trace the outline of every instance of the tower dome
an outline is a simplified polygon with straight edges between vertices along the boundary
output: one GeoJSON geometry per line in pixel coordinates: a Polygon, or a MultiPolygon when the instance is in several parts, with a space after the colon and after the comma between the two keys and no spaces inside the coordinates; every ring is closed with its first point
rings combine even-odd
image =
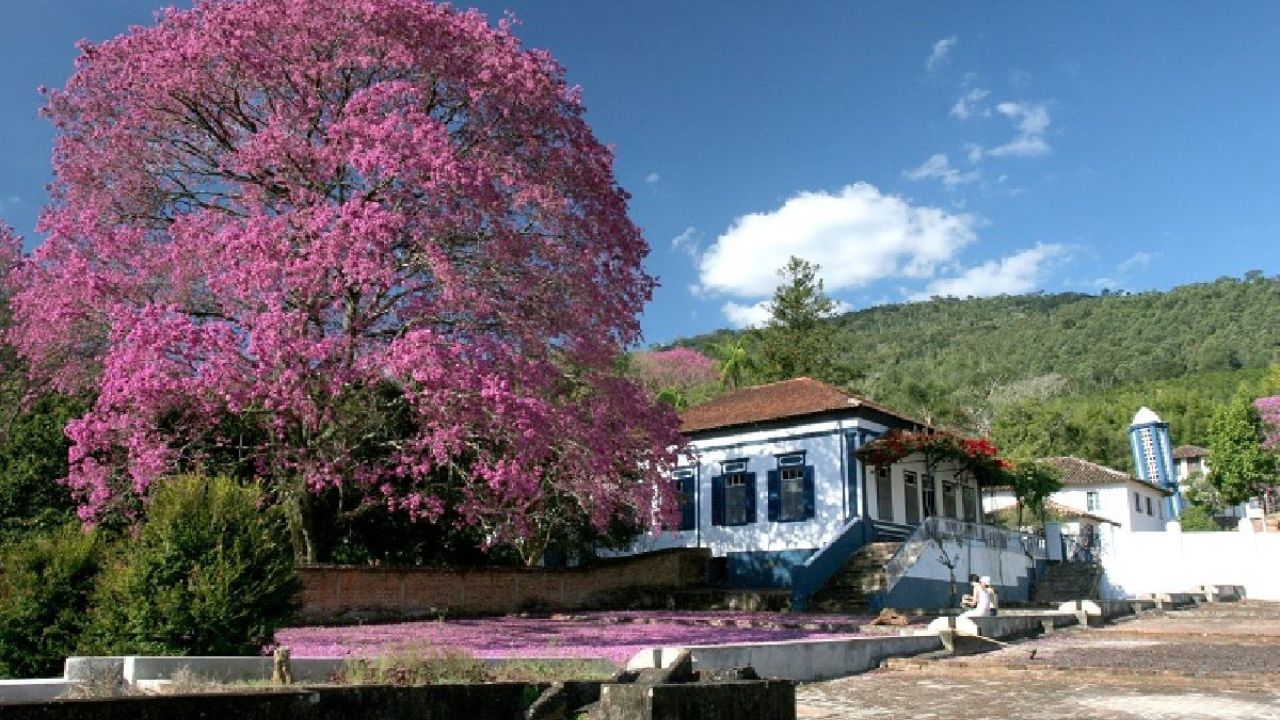
{"type": "Polygon", "coordinates": [[[1130,426],[1135,426],[1160,423],[1162,422],[1158,414],[1144,405],[1135,415],[1130,426]]]}

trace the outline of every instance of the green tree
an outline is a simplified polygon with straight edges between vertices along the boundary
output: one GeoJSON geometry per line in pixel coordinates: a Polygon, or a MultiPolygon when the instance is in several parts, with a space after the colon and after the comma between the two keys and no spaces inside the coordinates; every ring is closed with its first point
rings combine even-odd
{"type": "Polygon", "coordinates": [[[771,307],[771,316],[762,333],[761,351],[763,360],[771,379],[777,380],[805,376],[828,378],[834,366],[835,352],[832,330],[825,321],[832,316],[836,308],[835,302],[825,294],[823,281],[817,276],[820,266],[793,256],[779,272],[782,282],[775,290],[771,307]]]}
{"type": "Polygon", "coordinates": [[[12,417],[0,446],[0,540],[16,538],[28,533],[45,531],[63,524],[74,517],[74,502],[67,488],[57,482],[66,475],[69,442],[63,432],[66,422],[84,411],[84,402],[58,395],[49,395],[39,399],[12,417]]]}
{"type": "Polygon", "coordinates": [[[1223,529],[1214,519],[1212,513],[1206,508],[1197,504],[1192,504],[1185,508],[1179,518],[1180,525],[1184,531],[1198,532],[1211,531],[1218,531],[1223,529]]]}
{"type": "Polygon", "coordinates": [[[175,478],[157,486],[138,538],[124,545],[122,556],[105,570],[94,597],[94,609],[84,648],[97,654],[168,654],[255,655],[273,638],[274,630],[291,614],[298,585],[292,552],[278,507],[266,505],[263,495],[254,487],[245,487],[228,478],[191,475],[175,478]]]}
{"type": "Polygon", "coordinates": [[[710,346],[710,354],[716,359],[720,375],[720,389],[732,391],[750,383],[756,372],[755,362],[747,346],[745,335],[729,336],[723,341],[710,346]]]}
{"type": "Polygon", "coordinates": [[[60,673],[63,659],[75,651],[85,626],[91,596],[102,558],[102,545],[96,532],[84,530],[76,520],[55,528],[32,533],[5,546],[0,553],[0,562],[5,570],[0,575],[0,671],[0,677],[48,677],[60,673]]]}
{"type": "Polygon", "coordinates": [[[1060,472],[1048,464],[1032,461],[1025,461],[1017,464],[1008,474],[1009,482],[1016,501],[1017,511],[1016,522],[1018,526],[1022,526],[1024,509],[1028,510],[1034,518],[1044,519],[1045,504],[1051,494],[1061,488],[1060,472]]]}
{"type": "Polygon", "coordinates": [[[1274,484],[1276,480],[1276,457],[1262,448],[1263,430],[1259,415],[1249,394],[1239,392],[1231,401],[1218,407],[1214,413],[1209,427],[1209,445],[1212,455],[1212,468],[1209,478],[1224,504],[1231,505],[1246,501],[1265,486],[1274,484]]]}

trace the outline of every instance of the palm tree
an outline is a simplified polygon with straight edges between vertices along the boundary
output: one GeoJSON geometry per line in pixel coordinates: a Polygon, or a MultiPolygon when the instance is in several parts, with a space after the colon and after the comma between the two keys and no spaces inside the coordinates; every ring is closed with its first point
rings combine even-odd
{"type": "Polygon", "coordinates": [[[732,336],[721,343],[715,344],[711,347],[711,354],[719,362],[720,376],[720,386],[722,390],[737,390],[752,373],[754,363],[746,347],[745,341],[742,336],[732,336]]]}

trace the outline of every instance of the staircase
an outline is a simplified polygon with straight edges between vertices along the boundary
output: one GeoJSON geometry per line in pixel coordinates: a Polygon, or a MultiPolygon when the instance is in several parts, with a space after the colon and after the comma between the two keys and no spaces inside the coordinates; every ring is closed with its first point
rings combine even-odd
{"type": "Polygon", "coordinates": [[[1098,599],[1098,588],[1104,570],[1097,563],[1056,563],[1048,566],[1045,573],[1036,584],[1034,599],[1035,604],[1052,604],[1070,600],[1089,599],[1098,599]]]}
{"type": "Polygon", "coordinates": [[[885,581],[885,565],[903,543],[889,541],[869,543],[860,548],[812,599],[812,609],[823,612],[848,612],[870,607],[873,595],[884,587],[885,581]]]}

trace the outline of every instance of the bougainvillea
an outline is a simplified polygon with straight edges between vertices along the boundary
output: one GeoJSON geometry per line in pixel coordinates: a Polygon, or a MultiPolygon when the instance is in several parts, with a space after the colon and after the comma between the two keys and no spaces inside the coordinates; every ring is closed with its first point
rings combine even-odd
{"type": "Polygon", "coordinates": [[[638,340],[637,314],[655,285],[640,265],[648,246],[627,215],[626,194],[614,184],[611,155],[585,124],[579,95],[547,53],[523,50],[505,20],[491,27],[482,15],[417,0],[208,0],[99,45],[85,43],[66,88],[49,91],[45,112],[56,128],[52,201],[40,224],[48,238],[21,271],[13,339],[32,367],[63,390],[94,392],[96,405],[66,429],[73,442],[69,483],[90,520],[121,492],[142,496],[154,480],[229,447],[275,488],[291,482],[314,491],[348,484],[375,490],[391,506],[430,520],[452,501],[466,521],[483,523],[495,542],[528,536],[543,498],[571,498],[597,528],[628,512],[646,522],[674,507],[665,484],[656,482],[679,443],[672,414],[611,373],[620,349],[638,340]]]}
{"type": "Polygon", "coordinates": [[[881,467],[892,465],[912,455],[920,454],[928,466],[932,468],[943,462],[951,462],[972,473],[981,485],[995,485],[1007,482],[1011,464],[999,456],[998,447],[986,438],[966,438],[946,432],[893,430],[863,446],[859,451],[859,457],[870,465],[881,467]]]}

